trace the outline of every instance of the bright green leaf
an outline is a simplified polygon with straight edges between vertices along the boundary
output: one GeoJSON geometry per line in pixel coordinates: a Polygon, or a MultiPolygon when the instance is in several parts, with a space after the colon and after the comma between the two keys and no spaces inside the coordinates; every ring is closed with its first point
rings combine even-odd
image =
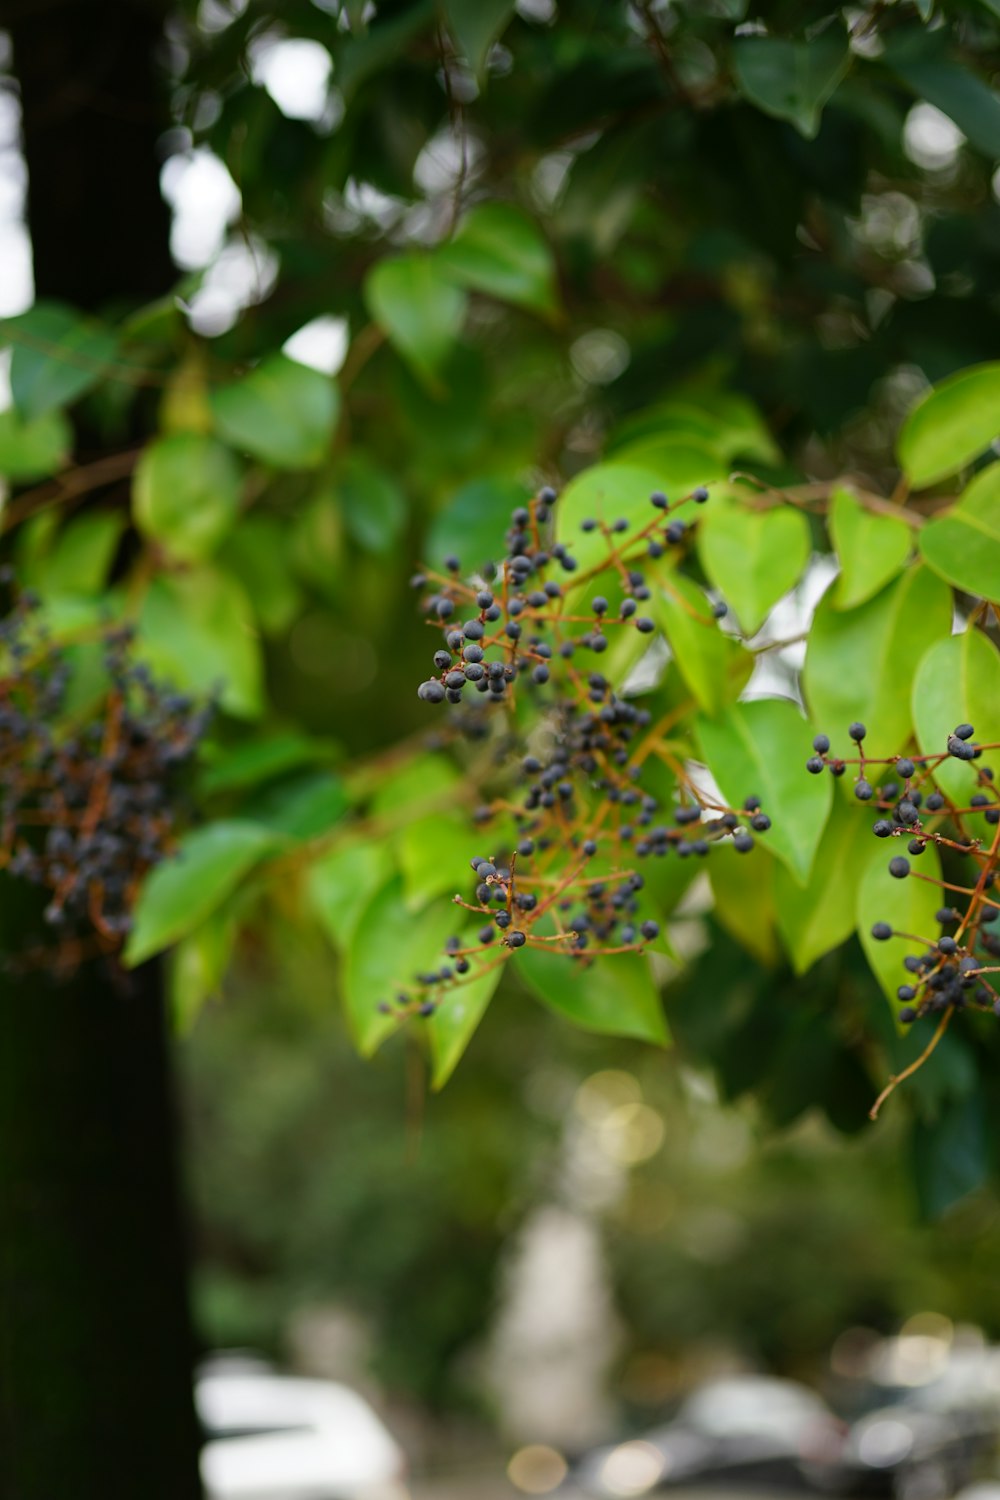
{"type": "Polygon", "coordinates": [[[700,706],[708,713],[714,713],[738,695],[753,669],[754,657],[723,631],[713,616],[709,602],[700,588],[684,575],[675,573],[663,578],[654,599],[654,612],[664,632],[681,674],[700,706]]]}
{"type": "Polygon", "coordinates": [[[865,508],[850,491],[840,488],[833,495],[829,513],[830,533],[841,567],[831,600],[837,609],[849,609],[865,602],[880,590],[902,570],[913,548],[913,533],[904,519],[876,513],[865,508]]]}
{"type": "Polygon", "coordinates": [[[219,689],[221,706],[236,717],[253,718],[261,711],[262,669],[259,646],[248,600],[237,581],[206,567],[180,574],[155,578],[144,598],[138,621],[137,653],[160,678],[182,691],[205,697],[219,689]]]}
{"type": "Polygon", "coordinates": [[[818,133],[822,109],[847,71],[851,55],[842,31],[830,27],[811,40],[794,41],[768,36],[738,37],[733,46],[733,64],[737,85],[744,97],[768,114],[791,123],[804,136],[811,139],[818,133]]]}
{"type": "Polygon", "coordinates": [[[921,531],[919,537],[920,551],[926,562],[937,574],[964,591],[1000,603],[1000,463],[991,465],[975,477],[955,506],[931,520],[921,531]]]}
{"type": "Polygon", "coordinates": [[[48,602],[55,596],[95,596],[104,589],[126,522],[124,515],[113,511],[96,511],[75,518],[60,528],[48,546],[28,559],[21,553],[19,559],[19,573],[22,583],[38,590],[48,602]]]}
{"type": "MultiPolygon", "coordinates": [[[[832,781],[828,776],[813,777],[804,771],[812,731],[795,704],[785,699],[759,699],[731,706],[717,719],[698,719],[697,732],[704,759],[730,806],[739,809],[748,795],[760,797],[763,811],[772,819],[772,829],[757,837],[784,864],[801,886],[807,882],[832,801],[832,781]]],[[[749,861],[754,857],[753,851],[744,857],[749,861]]]]}
{"type": "Polygon", "coordinates": [[[344,999],[351,1030],[361,1054],[369,1057],[399,1025],[394,1016],[380,1013],[379,1004],[392,1003],[399,992],[414,994],[413,982],[417,973],[435,968],[442,960],[444,943],[456,926],[454,908],[437,902],[419,913],[410,913],[405,904],[401,878],[395,877],[375,894],[360,916],[349,944],[343,975],[344,999]]]}
{"type": "MultiPolygon", "coordinates": [[[[894,930],[933,940],[940,930],[934,915],[943,900],[940,888],[926,880],[907,877],[899,880],[888,873],[888,864],[896,852],[895,844],[873,840],[867,863],[859,881],[855,872],[849,877],[856,885],[856,925],[869,964],[895,1015],[900,1007],[896,989],[908,978],[902,962],[906,955],[923,951],[918,943],[898,936],[881,942],[872,937],[871,930],[875,922],[887,922],[894,930]]],[[[930,844],[924,854],[911,862],[920,875],[938,879],[942,876],[937,847],[930,844]]]]}
{"type": "Polygon", "coordinates": [[[810,632],[803,676],[804,695],[815,727],[829,734],[836,750],[846,753],[848,724],[858,719],[869,729],[866,744],[876,756],[900,754],[911,737],[912,721],[907,688],[915,663],[936,640],[951,633],[952,599],[949,588],[926,568],[916,566],[864,604],[850,610],[836,610],[829,592],[819,604],[810,632]]]}
{"type": "Polygon", "coordinates": [[[617,519],[625,518],[633,529],[652,516],[649,497],[652,492],[666,487],[656,469],[616,462],[601,463],[584,470],[569,482],[560,496],[556,509],[557,539],[567,546],[583,569],[594,567],[607,557],[607,544],[600,531],[581,532],[581,521],[591,519],[610,525],[617,519]]]}
{"type": "Polygon", "coordinates": [[[460,893],[468,894],[472,873],[468,864],[474,852],[472,832],[467,815],[457,811],[453,813],[432,813],[414,820],[403,829],[398,839],[398,857],[403,876],[407,910],[420,910],[433,898],[460,893]]]}
{"type": "Polygon", "coordinates": [[[364,296],[372,317],[396,349],[426,383],[435,386],[442,368],[462,329],[467,301],[466,294],[430,255],[415,253],[381,260],[369,271],[364,284],[364,296]]]}
{"type": "Polygon", "coordinates": [[[233,950],[237,927],[234,914],[224,905],[212,913],[200,926],[179,940],[171,956],[169,989],[174,1024],[182,1034],[189,1031],[205,1003],[218,994],[233,950]]]}
{"type": "Polygon", "coordinates": [[[912,485],[921,488],[956,473],[985,451],[1000,434],[1000,361],[959,371],[939,383],[910,411],[901,428],[897,442],[897,451],[900,463],[912,485]]]}
{"type": "Polygon", "coordinates": [[[807,517],[791,506],[754,510],[740,500],[738,493],[714,495],[698,525],[698,555],[707,576],[736,614],[745,636],[756,634],[773,605],[798,582],[811,553],[807,517]]]}
{"type": "Polygon", "coordinates": [[[501,300],[546,315],[556,312],[557,302],[554,259],[550,248],[535,223],[510,204],[488,203],[474,208],[463,221],[453,239],[438,249],[435,259],[458,284],[501,300]]]}
{"type": "MultiPolygon", "coordinates": [[[[912,688],[913,720],[920,749],[926,754],[942,754],[955,727],[962,722],[972,723],[981,744],[1000,743],[1000,651],[982,631],[970,626],[960,634],[940,639],[925,652],[916,669],[912,688]]],[[[961,806],[967,806],[976,788],[976,771],[985,764],[1000,775],[1000,752],[986,752],[974,767],[949,757],[933,773],[944,792],[961,806]]]]}
{"type": "Polygon", "coordinates": [[[144,449],[136,469],[133,490],[133,512],[138,529],[162,544],[171,555],[184,562],[202,561],[211,555],[232,526],[240,508],[241,468],[229,449],[206,434],[180,432],[154,440],[144,449]]]}
{"type": "Polygon", "coordinates": [[[366,839],[356,844],[335,848],[310,865],[307,882],[311,905],[331,942],[338,948],[345,948],[361,915],[375,894],[389,878],[392,868],[391,852],[387,844],[366,839]]]}
{"type": "Polygon", "coordinates": [[[797,884],[783,867],[777,868],[774,891],[778,927],[797,974],[805,974],[816,960],[842,943],[853,933],[856,923],[856,894],[852,875],[867,859],[872,840],[871,819],[858,804],[835,798],[829,819],[820,842],[810,878],[805,887],[797,884]]]}
{"type": "Polygon", "coordinates": [[[191,831],[182,838],[175,853],[154,868],[144,884],[135,911],[133,928],[123,955],[127,965],[135,966],[166,948],[199,926],[234,890],[259,861],[274,850],[281,841],[272,832],[246,820],[222,820],[191,831]]]}
{"type": "Polygon", "coordinates": [[[11,389],[15,406],[26,418],[33,418],[58,407],[68,405],[96,384],[107,372],[108,364],[115,359],[117,340],[115,334],[94,319],[80,314],[70,307],[54,301],[40,301],[24,314],[4,322],[0,328],[0,336],[11,344],[13,350],[10,372],[11,389]]]}
{"type": "Polygon", "coordinates": [[[64,466],[72,453],[73,435],[69,422],[61,412],[50,411],[26,421],[14,407],[0,412],[0,475],[12,482],[37,480],[53,474],[64,466]]]}
{"type": "Polygon", "coordinates": [[[330,378],[281,354],[270,355],[241,380],[214,390],[210,398],[218,434],[234,448],[276,468],[298,470],[316,467],[329,453],[337,423],[340,405],[338,388],[330,378]]]}
{"type": "Polygon", "coordinates": [[[553,953],[546,947],[530,945],[519,951],[516,960],[518,971],[537,996],[553,1009],[586,1030],[630,1037],[661,1044],[668,1041],[667,1028],[659,996],[651,975],[648,958],[637,955],[624,954],[585,962],[567,954],[553,953]]]}
{"type": "MultiPolygon", "coordinates": [[[[462,778],[454,764],[446,756],[423,754],[395,770],[390,778],[380,778],[381,785],[371,804],[374,815],[381,817],[427,808],[448,800],[449,794],[457,790],[462,778]]],[[[454,800],[460,803],[461,799],[456,796],[454,800]]]]}
{"type": "Polygon", "coordinates": [[[503,973],[503,965],[495,964],[444,993],[437,1009],[427,1022],[433,1063],[432,1074],[432,1088],[439,1089],[447,1082],[465,1051],[495,992],[503,973]]]}

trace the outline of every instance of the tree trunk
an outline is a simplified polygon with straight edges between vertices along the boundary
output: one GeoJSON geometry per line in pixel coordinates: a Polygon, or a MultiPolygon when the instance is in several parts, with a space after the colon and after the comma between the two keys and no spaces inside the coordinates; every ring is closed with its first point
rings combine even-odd
{"type": "MultiPolygon", "coordinates": [[[[93,963],[62,986],[35,974],[0,978],[0,1496],[13,1500],[196,1500],[200,1493],[191,1382],[192,1344],[186,1299],[186,1257],[178,1181],[165,1006],[159,965],[127,978],[93,963]]],[[[92,310],[114,301],[152,299],[168,291],[174,278],[168,247],[168,215],[158,191],[157,141],[167,123],[156,72],[156,52],[162,41],[163,7],[119,0],[0,0],[0,22],[10,34],[22,97],[36,293],[92,310]]],[[[16,947],[22,925],[12,910],[25,896],[5,880],[0,895],[0,950],[16,947]]]]}

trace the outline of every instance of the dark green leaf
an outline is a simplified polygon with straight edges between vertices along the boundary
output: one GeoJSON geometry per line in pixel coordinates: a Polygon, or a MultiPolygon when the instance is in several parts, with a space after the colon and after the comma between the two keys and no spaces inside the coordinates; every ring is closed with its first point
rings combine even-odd
{"type": "Polygon", "coordinates": [[[182,562],[203,561],[212,554],[236,519],[240,503],[241,472],[238,462],[227,448],[209,436],[185,431],[156,439],[145,448],[136,469],[133,490],[133,512],[138,528],[182,562]]]}
{"type": "Polygon", "coordinates": [[[396,482],[362,453],[351,453],[337,477],[336,488],[348,535],[365,550],[380,556],[392,552],[398,541],[406,520],[406,500],[396,482]]]}
{"type": "Polygon", "coordinates": [[[975,73],[947,54],[945,36],[914,30],[888,35],[884,59],[895,74],[919,97],[933,105],[952,120],[975,147],[992,160],[1000,156],[1000,102],[990,87],[975,73]]]}
{"type": "Polygon", "coordinates": [[[61,303],[41,300],[25,313],[4,323],[0,333],[13,347],[10,375],[12,394],[16,408],[27,418],[33,418],[73,401],[95,385],[106,373],[116,354],[117,339],[114,333],[95,320],[61,303]]]}
{"type": "Polygon", "coordinates": [[[793,41],[767,36],[738,37],[733,46],[733,64],[737,85],[744,97],[768,114],[790,122],[806,138],[813,138],[818,132],[822,108],[846,73],[850,62],[850,54],[843,32],[831,26],[811,40],[793,41]]]}
{"type": "Polygon", "coordinates": [[[912,551],[913,535],[910,526],[902,519],[868,510],[847,489],[838,489],[832,499],[829,514],[830,531],[841,569],[830,600],[837,609],[849,609],[865,602],[879,591],[901,571],[912,551]]]}
{"type": "Polygon", "coordinates": [[[920,553],[935,573],[966,592],[996,602],[1000,601],[1000,464],[992,464],[974,479],[955,506],[934,518],[919,534],[920,553]]]}
{"type": "MultiPolygon", "coordinates": [[[[697,733],[705,761],[731,807],[740,808],[748,795],[758,796],[773,825],[767,833],[758,836],[770,852],[783,862],[799,885],[806,885],[829,812],[832,798],[832,778],[812,777],[803,770],[803,761],[808,757],[812,731],[795,704],[783,699],[760,699],[731,706],[717,719],[698,719],[697,733]]],[[[744,856],[748,862],[754,858],[754,851],[744,856]]]]}
{"type": "Polygon", "coordinates": [[[281,843],[274,833],[248,821],[232,820],[215,822],[184,835],[175,854],[156,867],[145,882],[135,912],[133,929],[126,945],[124,959],[128,966],[138,965],[195,929],[231,894],[249,872],[281,843]]]}
{"type": "Polygon", "coordinates": [[[708,872],[715,903],[715,915],[720,925],[763,965],[770,967],[776,963],[779,953],[776,927],[775,882],[777,863],[761,839],[756,849],[747,855],[741,854],[730,846],[713,849],[708,861],[708,872]]]}
{"type": "Polygon", "coordinates": [[[331,750],[321,742],[293,732],[270,735],[267,739],[245,741],[232,748],[218,753],[199,777],[200,788],[207,795],[247,789],[328,758],[331,750]]]}
{"type": "Polygon", "coordinates": [[[473,73],[480,79],[483,75],[490,50],[503,31],[514,12],[514,0],[442,0],[448,29],[460,55],[464,57],[473,73]]]}
{"type": "Polygon", "coordinates": [[[856,719],[866,724],[871,754],[884,756],[902,753],[913,731],[907,689],[914,663],[938,638],[951,632],[952,602],[950,589],[926,567],[911,568],[871,600],[852,610],[836,610],[829,592],[820,603],[810,632],[803,677],[804,693],[814,726],[830,735],[835,751],[848,754],[847,726],[856,719]]]}
{"type": "Polygon", "coordinates": [[[957,472],[985,451],[1000,433],[1000,361],[962,370],[940,382],[912,409],[903,424],[897,442],[897,451],[901,465],[914,488],[922,488],[957,472]]]}
{"type": "Polygon", "coordinates": [[[428,254],[413,253],[380,261],[369,271],[364,284],[364,295],[371,315],[393,345],[412,367],[419,377],[432,386],[437,385],[441,370],[461,331],[464,320],[467,298],[464,290],[455,285],[450,275],[428,254]]]}
{"type": "Polygon", "coordinates": [[[287,525],[276,516],[263,514],[244,515],[225,540],[218,554],[218,563],[241,583],[251,604],[262,631],[269,635],[279,635],[289,627],[301,607],[301,593],[292,569],[290,536],[287,525]]]}
{"type": "Polygon", "coordinates": [[[955,1203],[982,1185],[988,1175],[989,1163],[986,1118],[982,1099],[977,1093],[950,1105],[939,1118],[931,1122],[917,1121],[914,1133],[914,1165],[921,1210],[926,1219],[939,1218],[955,1203]]]}
{"type": "Polygon", "coordinates": [[[312,468],[320,464],[329,452],[337,424],[340,406],[338,389],[330,378],[279,353],[266,358],[240,381],[215,389],[210,398],[217,431],[231,446],[277,468],[296,470],[312,468]]]}
{"type": "Polygon", "coordinates": [[[730,495],[715,494],[698,525],[698,556],[709,579],[736,614],[745,636],[756,634],[773,605],[798,582],[810,555],[809,525],[804,515],[789,505],[763,510],[750,508],[738,491],[730,495]]]}
{"type": "Polygon", "coordinates": [[[315,770],[300,773],[262,791],[244,805],[242,812],[244,816],[277,833],[299,840],[309,840],[324,835],[341,821],[349,807],[349,800],[341,779],[329,771],[315,770]]]}

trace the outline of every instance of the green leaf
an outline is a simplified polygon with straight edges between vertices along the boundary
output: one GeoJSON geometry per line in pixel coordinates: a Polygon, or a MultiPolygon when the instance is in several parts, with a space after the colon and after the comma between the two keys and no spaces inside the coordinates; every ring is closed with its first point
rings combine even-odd
{"type": "Polygon", "coordinates": [[[232,748],[219,752],[199,777],[199,790],[207,796],[228,792],[244,790],[329,758],[331,749],[321,742],[295,732],[273,734],[261,740],[244,740],[232,748]]]}
{"type": "Polygon", "coordinates": [[[229,449],[209,436],[191,432],[178,433],[154,440],[143,451],[136,470],[133,489],[133,512],[138,529],[161,544],[180,561],[199,562],[209,558],[233,524],[240,508],[241,468],[229,449]]]}
{"type": "Polygon", "coordinates": [[[810,879],[804,887],[796,883],[782,866],[776,872],[774,895],[778,927],[797,974],[805,974],[815,961],[845,941],[854,932],[856,923],[856,899],[853,872],[867,861],[872,840],[871,819],[858,804],[835,798],[829,819],[820,842],[810,879]]]}
{"type": "MultiPolygon", "coordinates": [[[[811,729],[794,703],[784,699],[759,699],[731,706],[719,719],[698,719],[696,729],[704,759],[730,806],[739,809],[748,795],[758,796],[773,825],[759,840],[786,866],[800,887],[806,884],[830,809],[833,792],[831,777],[811,777],[802,767],[810,751],[811,729]]],[[[754,852],[743,857],[752,861],[754,852]]]]}
{"type": "MultiPolygon", "coordinates": [[[[875,940],[870,933],[875,922],[887,922],[894,930],[933,940],[940,931],[934,915],[942,900],[941,888],[922,879],[892,877],[888,871],[889,862],[897,851],[894,843],[874,840],[867,862],[857,886],[856,923],[863,948],[870,967],[896,1015],[901,1005],[896,991],[908,976],[902,965],[906,954],[923,952],[919,943],[895,936],[885,941],[875,940]]],[[[938,879],[942,876],[937,846],[929,845],[924,855],[910,862],[920,875],[938,879]]]]}
{"type": "Polygon", "coordinates": [[[920,552],[928,564],[940,576],[964,591],[995,602],[1000,601],[1000,464],[992,464],[975,477],[955,506],[932,520],[919,533],[920,552]]]}
{"type": "Polygon", "coordinates": [[[460,773],[452,762],[444,756],[422,754],[395,770],[391,778],[382,779],[382,785],[373,800],[372,811],[377,816],[405,814],[410,810],[428,808],[447,799],[449,794],[457,789],[462,780],[460,773]]]}
{"type": "Polygon", "coordinates": [[[742,503],[736,494],[728,495],[714,495],[697,527],[698,556],[707,576],[736,614],[745,636],[756,634],[773,605],[799,581],[811,551],[807,517],[789,505],[760,511],[742,503]]]}
{"type": "Polygon", "coordinates": [[[346,531],[357,544],[376,556],[383,556],[393,552],[406,522],[407,509],[405,497],[394,480],[362,453],[350,453],[337,477],[336,490],[343,514],[346,531]]]}
{"type": "Polygon", "coordinates": [[[660,999],[651,975],[648,959],[638,955],[624,954],[584,962],[567,954],[553,953],[546,947],[528,945],[517,954],[518,971],[534,993],[552,1009],[566,1017],[585,1030],[630,1037],[660,1044],[668,1042],[668,1033],[660,999]]]}
{"type": "Polygon", "coordinates": [[[554,259],[549,246],[535,223],[510,204],[488,203],[474,208],[463,221],[453,239],[438,249],[435,258],[457,284],[549,317],[558,307],[554,259]]]}
{"type": "Polygon", "coordinates": [[[416,914],[406,909],[401,878],[395,876],[375,894],[361,914],[348,947],[343,976],[344,999],[350,1027],[360,1053],[369,1057],[398,1026],[396,1017],[379,1013],[379,1003],[392,1003],[398,992],[414,993],[413,981],[417,973],[435,968],[442,960],[444,943],[456,926],[454,909],[438,903],[416,914]]]}
{"type": "Polygon", "coordinates": [[[432,813],[414,820],[403,829],[398,840],[398,854],[408,910],[420,910],[434,897],[454,894],[469,890],[471,873],[469,860],[476,851],[473,845],[476,836],[470,826],[468,817],[459,812],[451,813],[432,813]]]}
{"type": "Polygon", "coordinates": [[[718,923],[765,967],[773,967],[779,956],[774,888],[777,862],[760,839],[756,848],[747,855],[741,854],[730,846],[714,847],[707,862],[709,879],[715,901],[714,912],[718,923]]]}
{"type": "Polygon", "coordinates": [[[427,1022],[432,1058],[432,1087],[437,1091],[447,1082],[464,1053],[495,992],[503,973],[503,965],[498,964],[445,992],[437,1009],[427,1022]]]}
{"type": "Polygon", "coordinates": [[[236,717],[256,718],[262,707],[262,663],[249,603],[238,582],[208,567],[154,579],[144,598],[138,621],[137,654],[150,665],[155,674],[178,689],[201,697],[219,690],[221,707],[236,717]]]}
{"type": "Polygon", "coordinates": [[[104,377],[117,349],[117,339],[114,333],[95,320],[59,302],[39,301],[27,312],[3,323],[0,333],[13,347],[10,380],[14,404],[24,417],[33,418],[74,401],[104,377]]]}
{"type": "Polygon", "coordinates": [[[329,771],[315,769],[300,773],[261,791],[242,807],[244,816],[275,832],[297,840],[308,840],[322,836],[341,821],[351,804],[341,779],[329,771]]]}
{"type": "Polygon", "coordinates": [[[675,573],[661,579],[661,586],[654,597],[654,612],[664,632],[683,679],[701,707],[708,713],[714,713],[738,695],[753,669],[754,657],[723,631],[713,616],[709,602],[700,588],[684,575],[675,573]]]}
{"type": "Polygon", "coordinates": [[[464,320],[467,300],[466,294],[430,255],[416,253],[381,260],[369,271],[364,283],[364,297],[372,317],[396,349],[425,383],[437,388],[441,370],[461,331],[464,320]]]}
{"type": "Polygon", "coordinates": [[[233,950],[237,927],[234,913],[224,905],[212,913],[197,929],[180,939],[171,954],[169,993],[175,1026],[183,1034],[190,1030],[205,1003],[218,994],[233,950]]]}
{"type": "Polygon", "coordinates": [[[210,399],[217,430],[222,438],[233,447],[279,469],[301,470],[318,466],[330,450],[338,420],[340,404],[338,388],[330,378],[279,353],[266,358],[241,380],[214,390],[210,399]]]}
{"type": "Polygon", "coordinates": [[[466,572],[471,572],[489,561],[494,561],[504,553],[504,536],[510,525],[511,512],[528,499],[527,486],[507,476],[497,475],[476,479],[461,487],[446,506],[433,520],[426,542],[425,554],[428,565],[440,571],[443,558],[451,554],[458,555],[466,572]]]}
{"type": "Polygon", "coordinates": [[[847,726],[858,719],[869,729],[866,744],[876,756],[900,754],[911,737],[912,725],[908,688],[914,664],[935,641],[951,632],[952,600],[950,589],[926,567],[910,567],[900,578],[864,604],[850,610],[836,610],[829,591],[817,609],[810,632],[803,676],[803,690],[813,724],[830,735],[836,750],[846,743],[847,726]]]}
{"type": "Polygon", "coordinates": [[[247,874],[281,842],[272,832],[246,820],[222,820],[190,832],[181,839],[175,854],[153,869],[143,887],[134,913],[134,926],[125,947],[124,962],[133,967],[166,948],[197,927],[235,890],[247,874]]]}
{"type": "Polygon", "coordinates": [[[482,78],[489,53],[514,13],[514,0],[442,0],[448,29],[460,55],[464,57],[470,68],[477,78],[482,78]]]}
{"type": "MultiPolygon", "coordinates": [[[[1000,653],[988,637],[972,625],[962,633],[936,641],[921,658],[914,677],[912,695],[914,725],[920,749],[926,754],[942,753],[956,725],[964,722],[973,723],[977,740],[985,744],[1000,743],[1000,653]]],[[[949,757],[935,770],[934,777],[948,796],[964,807],[976,789],[976,771],[985,764],[1000,776],[1000,752],[986,752],[974,767],[949,757]]]]}
{"type": "Polygon", "coordinates": [[[850,56],[845,37],[839,29],[828,28],[813,40],[793,41],[767,36],[738,37],[733,46],[733,64],[737,85],[744,97],[768,114],[791,123],[804,137],[811,139],[818,133],[822,108],[847,72],[850,56]]]}
{"type": "Polygon", "coordinates": [[[50,546],[31,558],[19,553],[19,575],[22,583],[36,589],[48,600],[57,595],[93,597],[104,589],[126,522],[125,516],[118,512],[95,511],[71,521],[59,530],[50,546]]]}
{"type": "Polygon", "coordinates": [[[275,515],[251,514],[243,516],[224,542],[217,556],[219,564],[239,581],[246,593],[261,629],[266,635],[281,635],[291,624],[301,607],[302,597],[291,566],[291,544],[287,525],[275,515]]]}
{"type": "Polygon", "coordinates": [[[64,466],[72,453],[73,437],[69,422],[61,412],[50,411],[26,421],[14,407],[0,412],[0,475],[12,482],[37,480],[53,474],[64,466]]]}
{"type": "Polygon", "coordinates": [[[901,466],[914,487],[921,488],[956,473],[985,451],[1000,434],[1000,361],[962,370],[940,382],[912,409],[902,425],[897,442],[897,452],[901,466]]]}
{"type": "Polygon", "coordinates": [[[649,498],[652,492],[666,487],[656,469],[616,460],[612,463],[597,464],[576,475],[563,490],[556,507],[556,527],[558,540],[566,545],[577,560],[581,569],[591,569],[607,557],[607,543],[599,531],[581,532],[581,522],[590,518],[610,525],[618,518],[627,519],[632,529],[652,515],[649,498]]]}
{"type": "Polygon", "coordinates": [[[829,528],[841,569],[831,600],[837,609],[849,609],[865,602],[879,591],[901,571],[912,551],[913,535],[910,526],[901,518],[878,514],[866,509],[849,490],[840,488],[833,496],[829,513],[829,528]]]}
{"type": "Polygon", "coordinates": [[[989,1171],[989,1148],[986,1116],[981,1096],[977,1093],[951,1103],[933,1123],[921,1120],[916,1123],[913,1136],[914,1169],[921,1211],[926,1220],[939,1218],[955,1203],[977,1189],[986,1181],[989,1171]]]}
{"type": "Polygon", "coordinates": [[[975,73],[946,54],[948,31],[946,27],[940,35],[915,29],[887,35],[884,59],[889,68],[919,97],[933,105],[952,120],[975,147],[992,160],[1000,156],[1000,101],[989,85],[975,73]]]}
{"type": "Polygon", "coordinates": [[[366,841],[334,849],[310,866],[307,883],[310,903],[331,942],[338,948],[345,948],[361,915],[375,894],[388,881],[392,868],[392,859],[388,844],[366,841]]]}

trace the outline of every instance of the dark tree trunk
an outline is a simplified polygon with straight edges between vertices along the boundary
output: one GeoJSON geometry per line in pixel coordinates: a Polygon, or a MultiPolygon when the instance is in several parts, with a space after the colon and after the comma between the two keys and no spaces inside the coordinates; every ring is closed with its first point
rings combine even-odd
{"type": "MultiPolygon", "coordinates": [[[[166,1019],[159,965],[120,981],[92,964],[59,986],[38,975],[0,978],[0,1497],[15,1500],[198,1500],[197,1437],[191,1390],[192,1345],[186,1298],[186,1256],[178,1183],[166,1019]]],[[[168,291],[174,276],[168,252],[168,215],[159,195],[157,142],[166,122],[156,71],[163,7],[120,0],[0,0],[0,23],[11,35],[22,97],[37,294],[93,309],[111,301],[152,299],[168,291]]],[[[7,888],[0,893],[0,950],[16,943],[20,926],[7,888]]]]}

